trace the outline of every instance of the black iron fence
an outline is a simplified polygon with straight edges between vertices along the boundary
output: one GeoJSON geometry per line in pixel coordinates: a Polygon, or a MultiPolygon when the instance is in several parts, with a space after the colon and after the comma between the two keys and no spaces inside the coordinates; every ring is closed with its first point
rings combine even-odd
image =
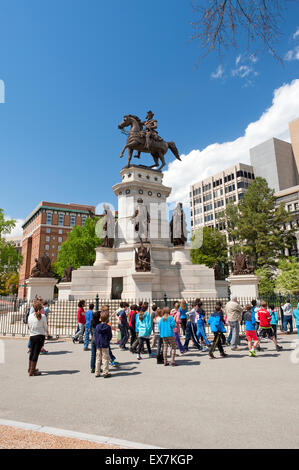
{"type": "MultiPolygon", "coordinates": [[[[22,300],[15,297],[0,297],[0,336],[22,336],[24,337],[29,335],[28,326],[24,321],[24,317],[32,305],[32,302],[22,300]]],[[[71,301],[67,300],[62,301],[54,300],[49,303],[50,312],[48,318],[49,334],[54,337],[70,337],[75,333],[77,326],[77,318],[78,300],[71,301]]],[[[103,305],[108,305],[110,313],[110,322],[113,329],[113,336],[116,337],[118,333],[117,325],[118,321],[116,313],[120,306],[120,300],[101,299],[97,295],[95,299],[85,299],[86,310],[92,302],[95,306],[95,310],[100,310],[103,305]]],[[[216,302],[221,302],[224,309],[229,298],[202,298],[203,308],[207,314],[207,319],[214,310],[216,302]]],[[[279,328],[282,328],[282,318],[280,306],[286,299],[284,296],[274,296],[263,299],[270,305],[274,305],[279,317],[279,328]]],[[[150,301],[150,305],[155,304],[159,307],[163,308],[165,306],[172,308],[179,299],[170,299],[165,296],[161,299],[155,299],[150,301]]],[[[239,298],[238,300],[243,307],[247,304],[251,302],[252,298],[239,298]]],[[[295,309],[299,301],[299,296],[289,298],[295,309]]],[[[135,299],[122,300],[127,302],[131,305],[137,303],[135,299]]],[[[194,299],[185,299],[190,309],[194,299]]],[[[209,327],[207,324],[207,331],[209,334],[209,327]]]]}

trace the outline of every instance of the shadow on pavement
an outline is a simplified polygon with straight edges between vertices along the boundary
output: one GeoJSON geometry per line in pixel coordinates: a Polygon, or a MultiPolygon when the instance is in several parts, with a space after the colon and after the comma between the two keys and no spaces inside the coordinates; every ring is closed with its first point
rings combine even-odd
{"type": "Polygon", "coordinates": [[[180,366],[196,366],[200,365],[201,362],[199,361],[193,361],[184,359],[184,360],[179,359],[179,360],[176,361],[179,367],[180,366]]]}
{"type": "Polygon", "coordinates": [[[113,372],[111,373],[111,377],[120,376],[128,376],[139,375],[143,373],[141,372],[136,372],[138,371],[129,373],[128,372],[124,372],[118,371],[120,372],[115,372],[115,373],[113,372]]]}
{"type": "Polygon", "coordinates": [[[80,370],[60,370],[56,371],[41,371],[43,376],[48,375],[70,375],[78,373],[80,373],[80,370]]]}
{"type": "Polygon", "coordinates": [[[73,351],[54,351],[52,352],[48,352],[47,356],[48,354],[48,356],[51,355],[60,355],[73,353],[73,351]]]}

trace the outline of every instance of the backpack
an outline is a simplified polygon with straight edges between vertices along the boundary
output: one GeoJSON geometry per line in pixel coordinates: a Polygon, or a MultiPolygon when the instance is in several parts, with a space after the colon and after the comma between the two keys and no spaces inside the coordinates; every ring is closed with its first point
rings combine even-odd
{"type": "Polygon", "coordinates": [[[24,324],[28,324],[28,319],[30,311],[30,307],[29,307],[23,317],[23,320],[24,324]]]}

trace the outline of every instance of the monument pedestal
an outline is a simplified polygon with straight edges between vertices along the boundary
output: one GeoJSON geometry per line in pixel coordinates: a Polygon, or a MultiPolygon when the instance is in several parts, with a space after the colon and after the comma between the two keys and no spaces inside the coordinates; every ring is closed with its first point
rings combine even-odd
{"type": "Polygon", "coordinates": [[[71,292],[72,282],[59,282],[61,283],[55,285],[58,289],[58,300],[70,300],[71,292]]]}
{"type": "Polygon", "coordinates": [[[169,221],[167,214],[167,198],[171,192],[171,188],[163,185],[163,173],[151,169],[133,165],[129,168],[124,168],[121,172],[121,182],[113,186],[114,193],[118,198],[118,219],[117,223],[114,248],[96,247],[96,260],[93,266],[84,266],[72,272],[71,295],[76,299],[93,299],[98,295],[101,300],[120,297],[124,300],[151,299],[162,299],[165,293],[169,299],[204,297],[217,297],[215,283],[214,270],[203,265],[192,265],[189,246],[173,246],[170,239],[169,221]],[[137,203],[141,198],[150,218],[148,225],[148,243],[144,241],[144,246],[150,249],[151,272],[136,272],[135,259],[135,253],[140,244],[136,224],[131,216],[135,215],[137,203]]]}
{"type": "Polygon", "coordinates": [[[151,302],[152,298],[152,284],[155,274],[151,272],[136,272],[131,274],[129,282],[127,286],[127,292],[123,293],[122,298],[127,299],[133,299],[137,301],[140,300],[146,300],[151,302]]]}
{"type": "Polygon", "coordinates": [[[246,298],[250,298],[254,299],[258,298],[258,290],[259,278],[252,274],[246,274],[242,275],[232,275],[227,279],[230,285],[231,297],[246,298]]]}
{"type": "Polygon", "coordinates": [[[30,278],[25,281],[27,289],[27,300],[32,301],[36,296],[40,296],[44,300],[53,300],[54,294],[54,287],[57,283],[57,279],[51,278],[40,278],[30,278]]]}
{"type": "Polygon", "coordinates": [[[94,264],[94,266],[105,268],[113,264],[115,260],[115,252],[113,248],[108,248],[100,246],[96,248],[96,260],[94,264]]]}

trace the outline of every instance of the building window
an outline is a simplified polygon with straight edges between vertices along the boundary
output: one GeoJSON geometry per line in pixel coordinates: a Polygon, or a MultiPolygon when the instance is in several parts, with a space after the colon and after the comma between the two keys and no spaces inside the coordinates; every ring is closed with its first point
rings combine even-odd
{"type": "Polygon", "coordinates": [[[47,213],[47,217],[46,222],[47,225],[52,225],[52,213],[47,213]]]}
{"type": "Polygon", "coordinates": [[[70,218],[70,226],[73,227],[75,225],[76,221],[76,217],[75,215],[71,215],[70,218]]]}
{"type": "Polygon", "coordinates": [[[64,214],[59,214],[59,221],[58,225],[61,226],[65,225],[64,224],[64,214]]]}

